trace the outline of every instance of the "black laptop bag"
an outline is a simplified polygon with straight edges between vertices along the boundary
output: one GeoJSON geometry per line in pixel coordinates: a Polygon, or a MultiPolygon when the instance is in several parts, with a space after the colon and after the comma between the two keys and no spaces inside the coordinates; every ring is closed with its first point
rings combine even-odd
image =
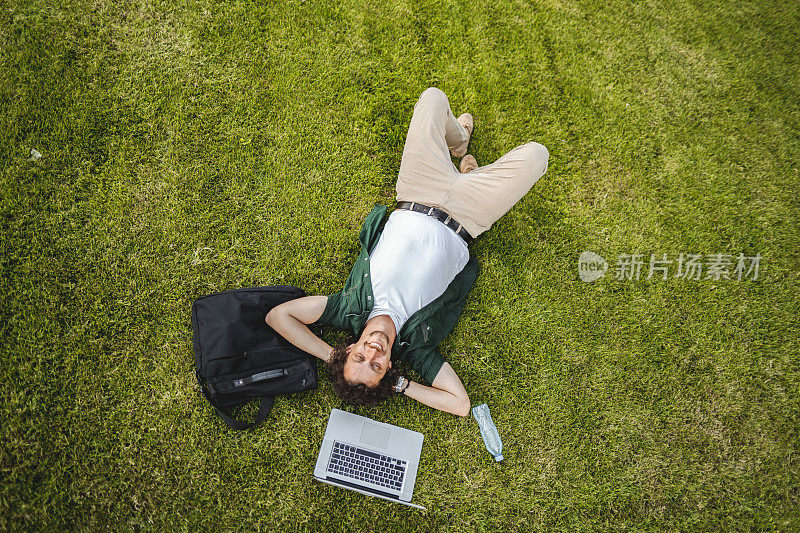
{"type": "Polygon", "coordinates": [[[274,396],[312,389],[317,385],[316,366],[310,355],[289,343],[265,323],[265,317],[272,308],[286,301],[305,296],[304,290],[291,286],[271,286],[232,290],[213,294],[196,299],[192,307],[193,343],[196,360],[196,375],[202,392],[226,424],[233,429],[249,429],[263,422],[272,406],[274,396]],[[240,421],[231,415],[234,408],[255,398],[261,398],[259,409],[252,423],[240,421]]]}

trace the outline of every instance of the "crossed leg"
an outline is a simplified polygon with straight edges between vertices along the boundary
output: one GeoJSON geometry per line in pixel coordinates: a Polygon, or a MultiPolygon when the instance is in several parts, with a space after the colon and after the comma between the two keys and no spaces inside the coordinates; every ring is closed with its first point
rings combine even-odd
{"type": "Polygon", "coordinates": [[[476,237],[487,230],[525,195],[547,170],[549,153],[544,146],[536,142],[530,142],[514,148],[493,163],[478,168],[460,177],[452,186],[442,204],[444,209],[464,226],[472,236],[476,237]]]}
{"type": "Polygon", "coordinates": [[[533,142],[518,146],[493,163],[462,175],[451,162],[451,154],[458,156],[465,154],[468,141],[467,131],[459,124],[451,111],[446,95],[438,88],[428,88],[423,92],[415,106],[405,145],[397,183],[397,201],[411,201],[441,208],[462,224],[473,237],[480,235],[517,203],[547,170],[549,153],[543,145],[533,142]]]}

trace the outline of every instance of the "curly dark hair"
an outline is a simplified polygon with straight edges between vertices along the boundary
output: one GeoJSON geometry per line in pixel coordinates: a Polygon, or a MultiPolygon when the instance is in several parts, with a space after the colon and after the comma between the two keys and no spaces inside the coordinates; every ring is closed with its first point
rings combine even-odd
{"type": "Polygon", "coordinates": [[[384,376],[373,389],[363,384],[354,384],[347,381],[344,377],[344,367],[348,357],[347,346],[353,342],[344,342],[335,347],[329,359],[325,365],[333,383],[334,389],[339,397],[351,405],[373,405],[385,399],[394,392],[394,386],[399,375],[393,368],[388,368],[384,376]]]}

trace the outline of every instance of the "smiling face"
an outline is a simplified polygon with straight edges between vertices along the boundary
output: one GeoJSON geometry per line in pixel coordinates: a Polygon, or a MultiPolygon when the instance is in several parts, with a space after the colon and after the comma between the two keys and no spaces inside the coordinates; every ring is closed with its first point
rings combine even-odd
{"type": "Polygon", "coordinates": [[[362,383],[371,388],[377,385],[391,366],[391,349],[389,337],[382,330],[366,328],[357,342],[348,346],[348,357],[343,370],[344,378],[351,383],[362,383]]]}

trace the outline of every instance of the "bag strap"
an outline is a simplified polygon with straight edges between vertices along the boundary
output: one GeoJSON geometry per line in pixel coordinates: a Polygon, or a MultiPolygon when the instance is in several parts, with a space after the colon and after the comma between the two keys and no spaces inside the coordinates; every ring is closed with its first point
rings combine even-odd
{"type": "Polygon", "coordinates": [[[262,396],[258,412],[253,422],[242,422],[230,416],[230,415],[214,405],[216,411],[222,420],[232,429],[239,430],[251,429],[263,422],[266,418],[272,407],[274,400],[274,396],[262,396]]]}

